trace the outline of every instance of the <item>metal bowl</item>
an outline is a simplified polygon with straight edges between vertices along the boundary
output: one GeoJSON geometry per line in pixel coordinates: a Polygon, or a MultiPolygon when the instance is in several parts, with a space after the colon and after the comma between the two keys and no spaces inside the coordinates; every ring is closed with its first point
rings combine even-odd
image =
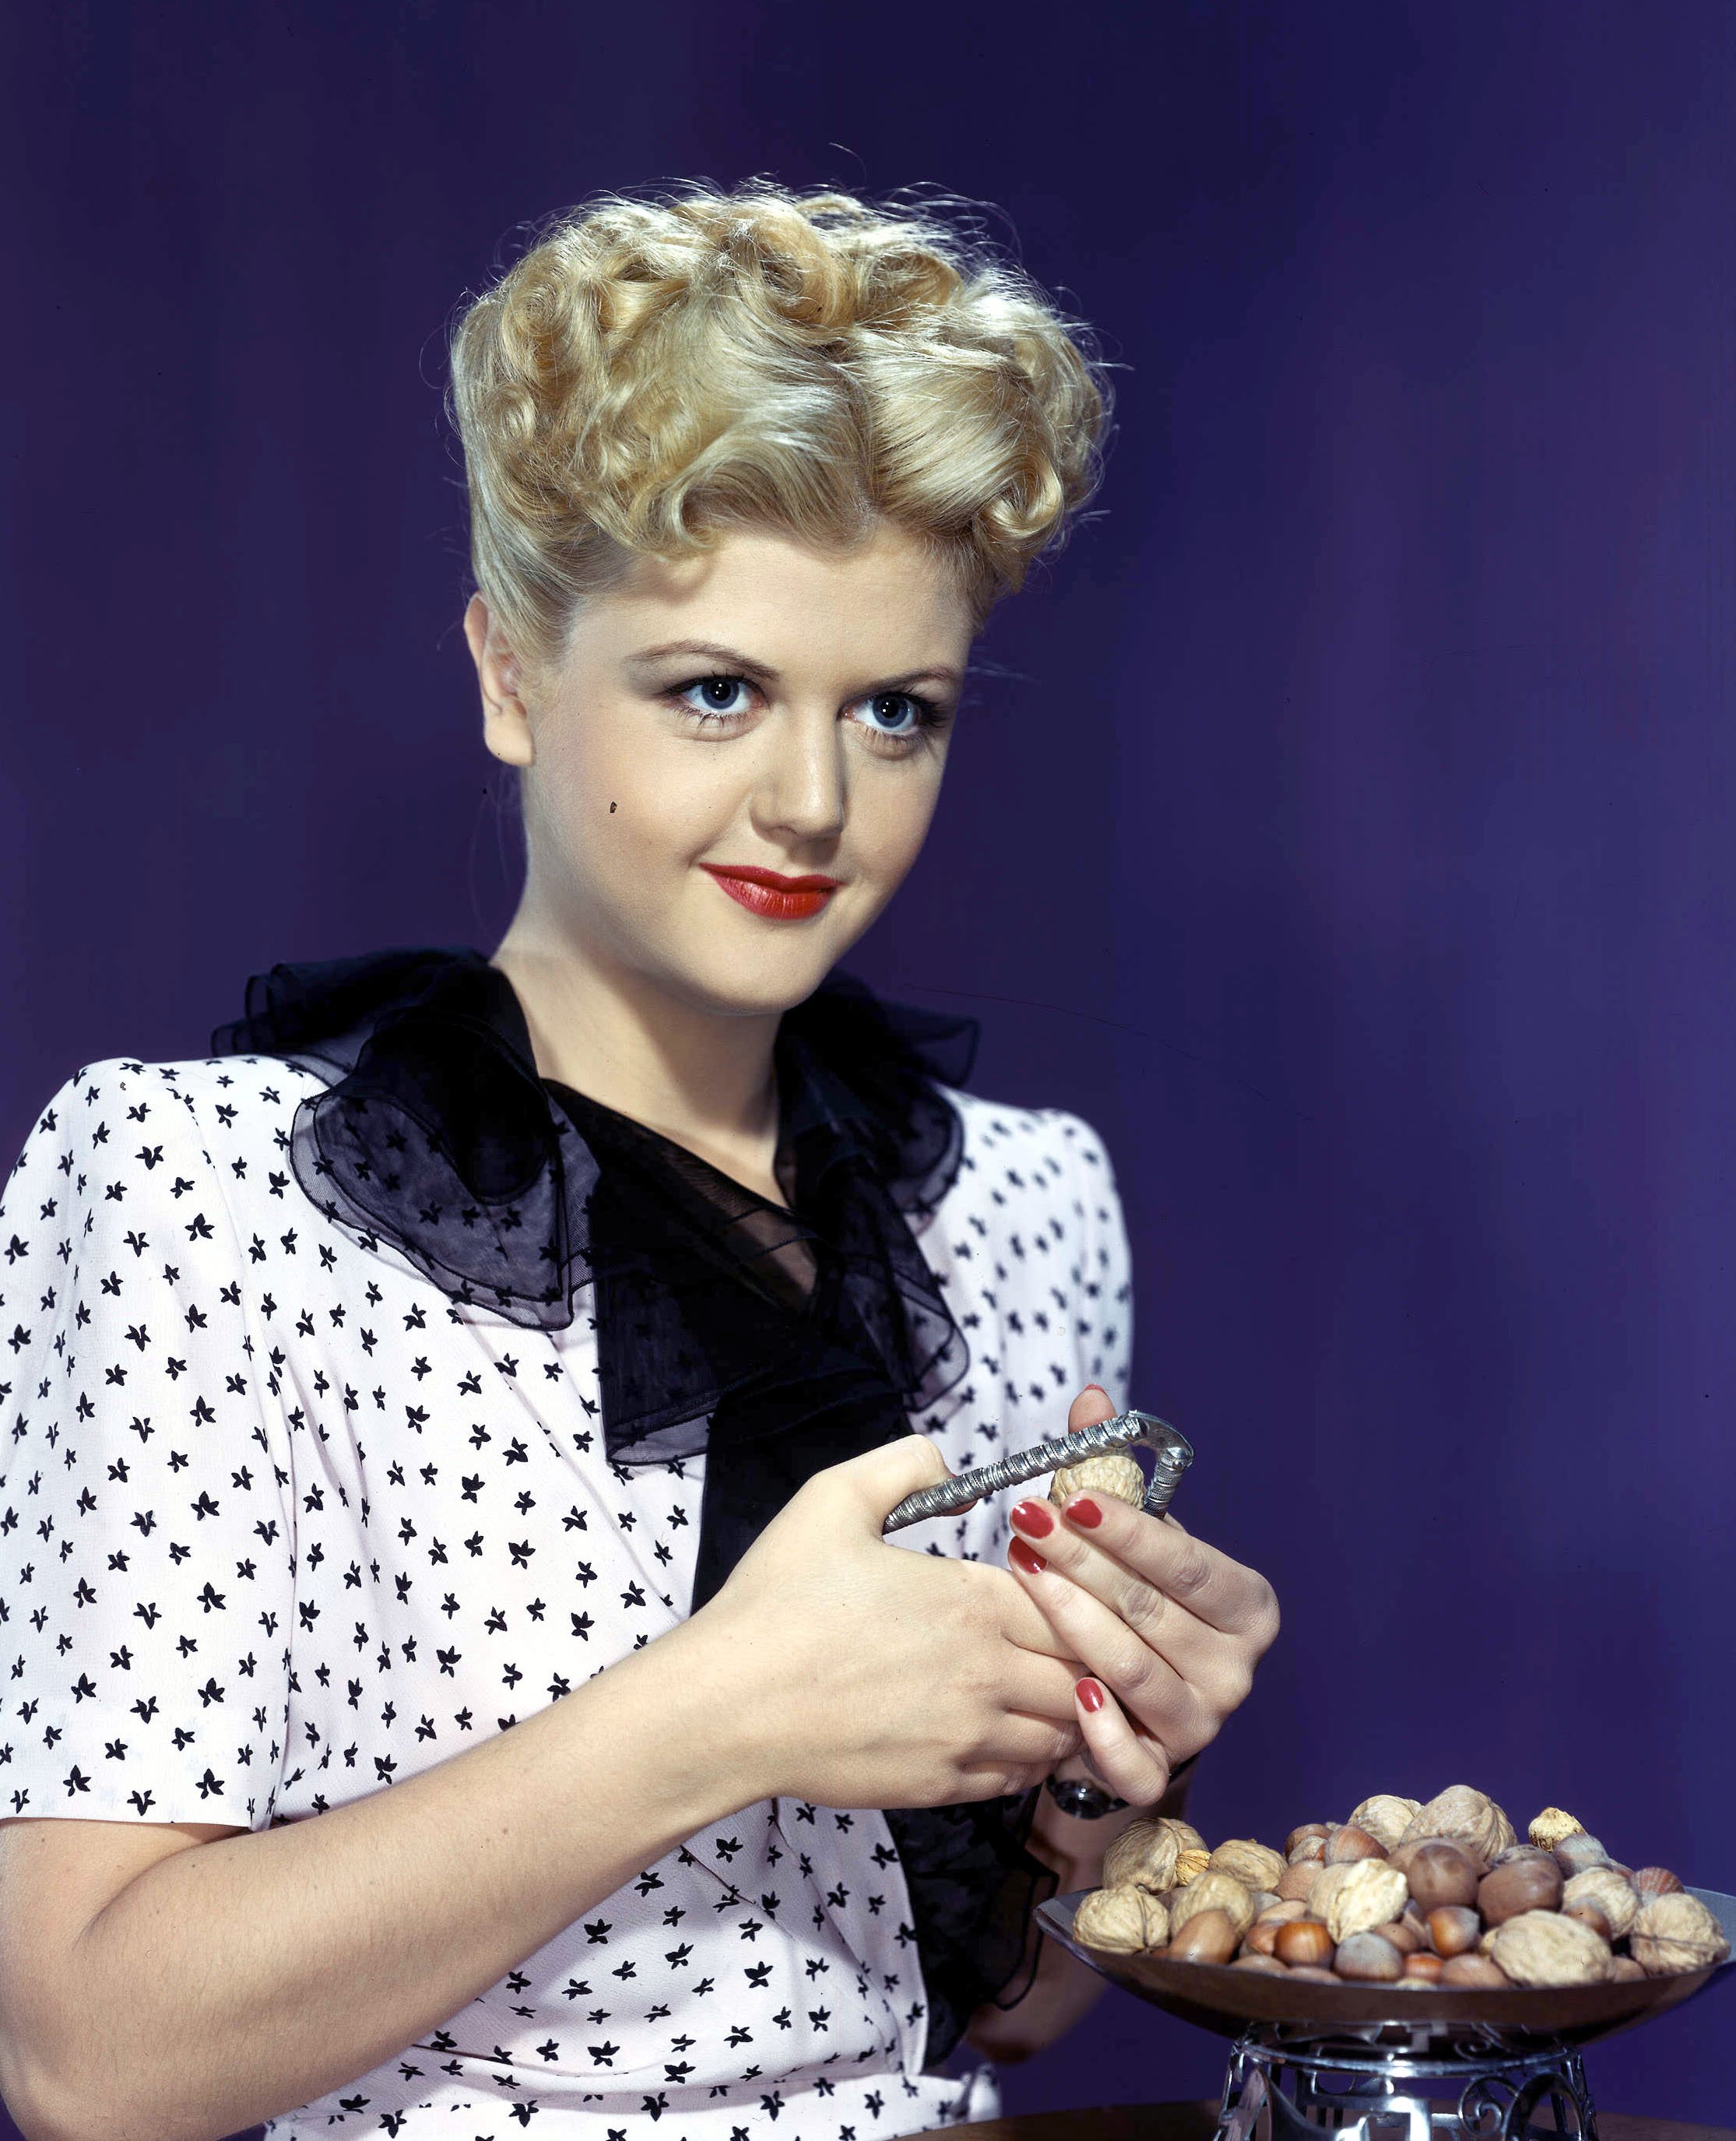
{"type": "MultiPolygon", "coordinates": [[[[1089,1889],[1041,1902],[1035,1913],[1046,1933],[1088,1966],[1136,1996],[1223,2036],[1240,2039],[1252,2025],[1280,2025],[1286,2036],[1328,2038],[1344,2031],[1365,2040],[1389,2029],[1393,2039],[1419,2050],[1426,2040],[1452,2041],[1465,2038],[1581,2045],[1679,2006],[1736,1969],[1736,1956],[1699,1971],[1633,1981],[1559,1988],[1488,1990],[1320,1984],[1219,1966],[1168,1961],[1160,1956],[1120,1955],[1092,1948],[1072,1938],[1073,1916],[1089,1889]]],[[[1688,1890],[1713,1912],[1736,1946],[1736,1897],[1695,1888],[1688,1890]]]]}

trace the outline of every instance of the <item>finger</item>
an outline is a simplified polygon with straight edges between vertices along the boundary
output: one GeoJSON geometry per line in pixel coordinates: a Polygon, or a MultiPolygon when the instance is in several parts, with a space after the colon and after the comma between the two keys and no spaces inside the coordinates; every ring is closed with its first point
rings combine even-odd
{"type": "Polygon", "coordinates": [[[1009,1647],[998,1681],[995,1699],[1010,1711],[1018,1711],[1071,1726],[1075,1721],[1074,1686],[1085,1667],[1078,1659],[1044,1656],[1009,1647]]]}
{"type": "Polygon", "coordinates": [[[1050,1559],[1063,1552],[1063,1540],[1089,1546],[1112,1558],[1156,1587],[1197,1619],[1227,1634],[1246,1637],[1256,1643],[1257,1655],[1270,1645],[1278,1630],[1276,1597],[1265,1577],[1191,1534],[1171,1515],[1158,1519],[1112,1496],[1082,1492],[1066,1498],[1054,1545],[1039,1548],[1050,1559]]]}
{"type": "MultiPolygon", "coordinates": [[[[1028,1588],[1070,1652],[1120,1700],[1134,1720],[1158,1735],[1167,1746],[1188,1755],[1210,1742],[1246,1688],[1232,1689],[1236,1701],[1212,1691],[1213,1671],[1197,1681],[1145,1641],[1118,1614],[1055,1569],[1023,1567],[1016,1558],[1012,1564],[1016,1580],[1028,1588]]],[[[1216,1651],[1232,1653],[1234,1647],[1218,1637],[1216,1651]]],[[[1223,1661],[1214,1654],[1210,1665],[1220,1669],[1223,1661]]]]}
{"type": "Polygon", "coordinates": [[[954,1476],[938,1445],[930,1437],[910,1433],[815,1473],[801,1490],[811,1495],[846,1494],[853,1500],[863,1522],[878,1537],[886,1516],[906,1497],[924,1487],[937,1484],[954,1476]]]}
{"type": "Polygon", "coordinates": [[[1025,1501],[1011,1512],[1016,1528],[1008,1560],[1016,1571],[1030,1574],[1039,1562],[1098,1601],[1195,1686],[1208,1692],[1227,1713],[1245,1698],[1257,1653],[1250,1637],[1228,1634],[1201,1620],[1160,1588],[1066,1523],[1048,1504],[1025,1501]]]}
{"type": "Polygon", "coordinates": [[[1040,1765],[1045,1776],[1078,1753],[1084,1738],[1078,1723],[1076,1702],[1070,1703],[1070,1714],[1061,1721],[1048,1716],[1029,1716],[1011,1710],[997,1720],[990,1745],[983,1751],[987,1759],[1040,1765]]]}
{"type": "Polygon", "coordinates": [[[1085,1755],[1109,1790],[1136,1806],[1154,1806],[1166,1792],[1173,1765],[1163,1742],[1153,1734],[1135,1728],[1117,1700],[1094,1677],[1084,1677],[1076,1684],[1075,1696],[1085,1755]]]}

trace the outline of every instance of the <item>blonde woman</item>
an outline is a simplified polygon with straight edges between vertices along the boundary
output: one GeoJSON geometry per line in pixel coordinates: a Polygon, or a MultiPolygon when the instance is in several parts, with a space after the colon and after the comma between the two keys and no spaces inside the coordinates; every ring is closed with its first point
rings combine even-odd
{"type": "Polygon", "coordinates": [[[993,2114],[993,2065],[1055,2040],[1098,1987],[1031,1925],[1036,1897],[1094,1882],[1104,1846],[1219,1730],[1277,1626],[1270,1587],[1181,1528],[1109,1499],[986,1506],[882,1538],[884,1516],[913,1489],[1129,1401],[1127,1238],[1102,1141],[1075,1115],[999,1105],[966,1092],[973,1027],[882,1003],[838,963],[896,893],[929,829],[974,638],[1093,485],[1104,402],[1084,339],[1029,282],[938,216],[756,185],[600,202],[559,221],[461,317],[452,398],[469,480],[476,591],[465,618],[488,751],[520,773],[529,867],[520,907],[497,948],[387,951],[258,976],[208,1060],[86,1066],[44,1109],[0,1207],[8,1386],[0,1494],[0,2091],[30,2141],[356,2134],[863,2141],[993,2114]]]}

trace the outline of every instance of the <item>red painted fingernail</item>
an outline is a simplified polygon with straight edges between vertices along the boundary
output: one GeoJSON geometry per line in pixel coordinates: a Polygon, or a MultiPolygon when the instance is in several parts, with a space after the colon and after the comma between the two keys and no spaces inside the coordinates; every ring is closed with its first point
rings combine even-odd
{"type": "Polygon", "coordinates": [[[1108,1393],[1102,1385],[1094,1382],[1089,1382],[1084,1387],[1089,1390],[1097,1390],[1102,1394],[1107,1396],[1108,1393]]]}
{"type": "Polygon", "coordinates": [[[1094,1679],[1084,1678],[1075,1683],[1075,1692],[1082,1705],[1088,1712],[1095,1713],[1102,1708],[1105,1699],[1103,1689],[1094,1679]]]}
{"type": "Polygon", "coordinates": [[[1028,1575],[1043,1572],[1047,1567],[1046,1560],[1021,1538],[1014,1538],[1009,1544],[1009,1559],[1028,1575]]]}
{"type": "Polygon", "coordinates": [[[1047,1536],[1055,1528],[1055,1518],[1052,1509],[1045,1504],[1028,1499],[1016,1505],[1011,1513],[1011,1523],[1020,1530],[1037,1538],[1047,1536]]]}
{"type": "Polygon", "coordinates": [[[1099,1505],[1089,1495],[1080,1494],[1065,1505],[1065,1512],[1070,1521],[1088,1528],[1094,1528],[1101,1523],[1103,1513],[1099,1505]]]}

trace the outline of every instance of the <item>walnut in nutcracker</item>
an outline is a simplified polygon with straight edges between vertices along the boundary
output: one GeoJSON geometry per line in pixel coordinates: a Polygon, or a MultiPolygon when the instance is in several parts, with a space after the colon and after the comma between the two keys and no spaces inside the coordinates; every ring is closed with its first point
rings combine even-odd
{"type": "Polygon", "coordinates": [[[1124,1450],[1088,1456],[1077,1464],[1058,1468],[1052,1477],[1049,1499],[1059,1506],[1075,1493],[1088,1491],[1120,1499],[1137,1508],[1143,1503],[1147,1484],[1138,1464],[1124,1450]]]}

